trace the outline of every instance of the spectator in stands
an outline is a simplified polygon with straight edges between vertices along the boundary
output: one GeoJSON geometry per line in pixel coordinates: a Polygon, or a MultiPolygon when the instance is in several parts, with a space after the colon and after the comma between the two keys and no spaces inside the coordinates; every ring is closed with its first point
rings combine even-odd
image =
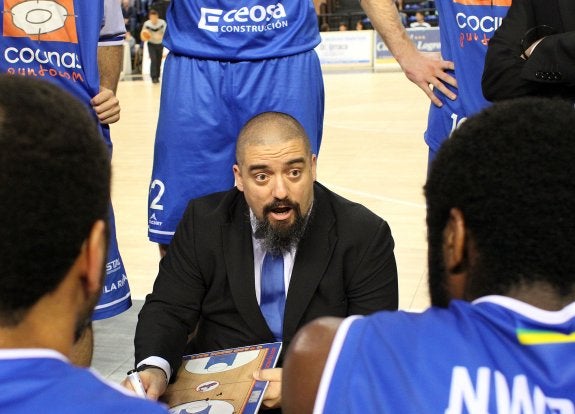
{"type": "Polygon", "coordinates": [[[323,23],[322,25],[321,23],[320,30],[322,32],[328,32],[330,31],[330,27],[328,23],[323,23]]]}
{"type": "Polygon", "coordinates": [[[423,12],[419,11],[418,10],[415,14],[415,21],[411,23],[410,24],[410,28],[427,28],[431,27],[431,25],[425,21],[425,16],[423,12]]]}
{"type": "Polygon", "coordinates": [[[151,8],[157,11],[158,11],[159,17],[162,19],[166,19],[167,9],[168,8],[171,0],[154,0],[152,1],[151,2],[151,8]]]}
{"type": "Polygon", "coordinates": [[[573,176],[575,110],[568,102],[530,98],[498,104],[467,120],[440,149],[426,185],[429,256],[429,290],[433,307],[422,313],[380,312],[368,317],[322,318],[313,322],[298,333],[290,345],[283,368],[283,412],[289,414],[333,413],[575,413],[575,365],[575,262],[572,253],[575,242],[575,183],[573,176]]]}
{"type": "Polygon", "coordinates": [[[356,23],[355,29],[360,31],[365,29],[363,22],[360,20],[359,19],[356,23]]]}
{"type": "Polygon", "coordinates": [[[401,21],[402,24],[405,28],[407,25],[407,15],[403,10],[403,0],[394,0],[394,3],[398,11],[401,21]]]}
{"type": "Polygon", "coordinates": [[[150,9],[149,14],[149,20],[146,21],[143,26],[140,37],[147,42],[150,59],[150,75],[154,84],[159,82],[163,51],[163,46],[162,41],[167,26],[165,21],[159,17],[159,13],[154,9],[150,9]]]}
{"type": "Polygon", "coordinates": [[[340,22],[338,30],[341,31],[346,31],[348,30],[348,26],[347,23],[343,22],[340,22]]]}
{"type": "MultiPolygon", "coordinates": [[[[130,51],[130,56],[132,67],[132,73],[134,73],[135,64],[136,56],[139,51],[140,47],[136,43],[136,41],[129,31],[127,31],[126,34],[124,41],[125,47],[128,47],[130,51]]],[[[126,68],[124,68],[125,72],[126,68]]]]}
{"type": "Polygon", "coordinates": [[[121,5],[123,18],[127,33],[130,33],[133,38],[136,34],[137,20],[137,15],[135,7],[131,4],[131,0],[122,0],[121,5]]]}
{"type": "Polygon", "coordinates": [[[150,7],[150,0],[134,0],[134,7],[136,12],[137,18],[137,29],[136,33],[139,33],[142,25],[147,19],[148,15],[148,11],[150,7]]]}

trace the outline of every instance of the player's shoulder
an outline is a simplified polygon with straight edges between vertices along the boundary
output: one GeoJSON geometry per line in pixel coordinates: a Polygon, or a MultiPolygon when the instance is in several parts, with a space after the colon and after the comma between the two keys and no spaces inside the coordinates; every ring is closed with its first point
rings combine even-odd
{"type": "Polygon", "coordinates": [[[59,371],[58,377],[59,386],[62,390],[73,389],[73,394],[62,392],[63,401],[57,404],[61,409],[60,413],[77,412],[125,412],[136,412],[146,414],[164,414],[168,411],[160,404],[138,397],[130,391],[117,384],[104,379],[95,370],[80,368],[66,363],[66,367],[61,365],[59,371]],[[64,407],[70,407],[69,411],[64,407]]]}
{"type": "Polygon", "coordinates": [[[164,413],[168,412],[164,407],[158,403],[138,397],[132,392],[126,389],[120,385],[107,380],[102,377],[95,371],[91,369],[86,370],[82,369],[84,373],[86,383],[92,385],[88,388],[89,392],[93,392],[96,397],[91,399],[91,404],[101,405],[101,412],[132,412],[156,414],[164,413]]]}

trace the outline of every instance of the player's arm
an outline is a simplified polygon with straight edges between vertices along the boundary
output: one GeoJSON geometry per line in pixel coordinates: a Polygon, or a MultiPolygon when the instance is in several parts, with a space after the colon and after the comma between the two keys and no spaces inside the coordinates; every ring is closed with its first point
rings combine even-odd
{"type": "Polygon", "coordinates": [[[282,413],[287,414],[301,414],[312,413],[326,361],[334,338],[342,319],[330,317],[324,317],[316,320],[308,324],[296,334],[286,354],[283,366],[282,385],[282,413]]]}
{"type": "Polygon", "coordinates": [[[96,113],[101,123],[108,124],[116,122],[120,119],[120,106],[118,98],[116,96],[117,87],[122,66],[123,52],[123,46],[102,46],[98,48],[98,64],[100,75],[100,91],[91,101],[92,106],[96,113]]]}
{"type": "Polygon", "coordinates": [[[446,72],[455,68],[452,62],[426,56],[417,50],[407,33],[401,22],[397,8],[392,0],[361,0],[362,7],[373,25],[401,67],[408,79],[421,88],[435,105],[442,106],[442,102],[433,92],[433,88],[436,88],[449,98],[453,100],[456,96],[444,83],[457,87],[456,79],[446,72]]]}
{"type": "Polygon", "coordinates": [[[108,124],[116,122],[120,119],[120,108],[119,101],[116,96],[117,88],[122,67],[123,57],[123,42],[125,34],[125,27],[122,16],[120,3],[113,0],[104,0],[104,19],[102,28],[100,34],[100,40],[98,46],[98,65],[100,80],[100,91],[91,101],[92,106],[96,113],[101,123],[108,124]]]}

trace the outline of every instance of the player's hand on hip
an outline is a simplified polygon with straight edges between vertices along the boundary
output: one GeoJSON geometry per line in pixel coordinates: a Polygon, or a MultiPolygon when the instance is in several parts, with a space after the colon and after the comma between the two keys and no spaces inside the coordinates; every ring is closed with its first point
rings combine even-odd
{"type": "MultiPolygon", "coordinates": [[[[147,399],[158,400],[159,397],[165,393],[168,383],[165,372],[161,368],[149,367],[139,373],[140,378],[146,392],[147,399]]],[[[127,378],[122,381],[121,385],[128,389],[135,391],[132,386],[128,378],[127,378]]]]}
{"type": "Polygon", "coordinates": [[[271,409],[281,407],[281,388],[282,368],[273,368],[271,369],[264,369],[253,372],[254,379],[261,381],[269,381],[269,383],[263,398],[262,404],[263,408],[271,409]]]}
{"type": "Polygon", "coordinates": [[[443,105],[440,99],[434,94],[433,89],[437,89],[450,99],[455,100],[458,96],[446,87],[446,83],[457,89],[457,80],[446,71],[454,71],[454,66],[453,62],[427,56],[420,52],[415,50],[414,52],[407,55],[399,62],[407,78],[423,90],[433,103],[440,108],[443,105]]]}
{"type": "Polygon", "coordinates": [[[91,103],[92,107],[96,113],[100,122],[103,124],[111,124],[117,122],[120,118],[120,112],[121,110],[118,98],[117,98],[112,90],[104,87],[100,87],[100,92],[92,98],[91,103]]]}

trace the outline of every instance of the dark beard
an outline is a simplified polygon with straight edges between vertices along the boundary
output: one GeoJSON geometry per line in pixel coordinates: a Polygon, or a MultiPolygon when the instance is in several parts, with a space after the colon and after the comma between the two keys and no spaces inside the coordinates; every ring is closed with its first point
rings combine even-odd
{"type": "Polygon", "coordinates": [[[91,316],[87,318],[84,318],[81,320],[77,322],[74,334],[74,343],[77,343],[84,333],[86,329],[90,326],[91,322],[91,316]]]}
{"type": "Polygon", "coordinates": [[[93,311],[99,300],[100,295],[94,295],[90,300],[86,306],[81,312],[78,318],[75,329],[75,335],[74,342],[77,342],[82,336],[85,331],[91,324],[93,311]]]}
{"type": "Polygon", "coordinates": [[[444,307],[448,307],[450,300],[446,284],[446,270],[441,247],[443,243],[433,243],[429,242],[428,263],[429,272],[428,279],[428,286],[432,306],[444,307]],[[441,246],[437,249],[431,246],[441,246]]]}
{"type": "Polygon", "coordinates": [[[288,200],[276,201],[264,207],[263,212],[263,220],[256,219],[256,228],[254,234],[257,239],[261,239],[261,244],[265,251],[275,255],[279,255],[291,251],[292,248],[296,247],[303,235],[306,225],[306,221],[301,213],[301,209],[298,203],[294,203],[288,200]],[[268,218],[269,212],[280,206],[288,206],[293,209],[295,216],[294,222],[290,225],[272,225],[268,218]]]}
{"type": "MultiPolygon", "coordinates": [[[[85,331],[91,324],[92,320],[92,316],[94,312],[95,307],[98,303],[102,292],[102,287],[98,294],[93,295],[89,300],[87,304],[78,316],[75,328],[75,335],[74,342],[76,343],[82,336],[85,331]]],[[[101,286],[103,287],[105,279],[106,274],[105,261],[102,265],[101,274],[101,286]]],[[[109,235],[107,230],[106,235],[107,239],[109,235]]],[[[106,252],[107,250],[107,243],[106,245],[106,252]]]]}

